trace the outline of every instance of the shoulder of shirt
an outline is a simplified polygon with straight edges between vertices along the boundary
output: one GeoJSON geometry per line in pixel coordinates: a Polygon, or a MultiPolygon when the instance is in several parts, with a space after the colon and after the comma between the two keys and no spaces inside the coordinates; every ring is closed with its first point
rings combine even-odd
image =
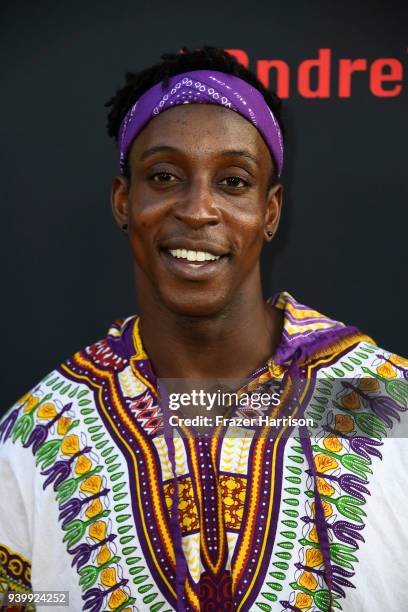
{"type": "Polygon", "coordinates": [[[388,350],[379,347],[372,337],[354,326],[345,323],[326,315],[315,309],[300,303],[288,291],[282,291],[269,301],[284,313],[283,341],[278,348],[276,356],[278,362],[288,361],[298,353],[304,361],[313,361],[326,358],[332,359],[357,351],[364,351],[364,346],[375,347],[376,351],[403,360],[403,358],[388,350]]]}
{"type": "MultiPolygon", "coordinates": [[[[131,323],[135,320],[136,315],[128,317],[116,319],[110,326],[105,336],[77,351],[44,376],[41,380],[19,398],[0,418],[0,444],[4,435],[4,427],[11,428],[12,422],[24,415],[30,415],[31,411],[47,422],[47,410],[51,413],[58,408],[62,409],[64,403],[70,405],[70,412],[75,413],[75,418],[79,417],[79,408],[85,406],[89,400],[86,398],[91,394],[90,383],[86,376],[87,366],[92,366],[96,369],[100,368],[104,371],[110,371],[121,370],[127,366],[128,360],[123,347],[123,335],[126,330],[133,327],[131,323]],[[82,365],[85,372],[78,372],[82,365]],[[57,401],[57,407],[52,403],[57,401]],[[76,370],[77,376],[74,376],[76,370]]],[[[129,329],[131,335],[133,330],[129,329]]]]}

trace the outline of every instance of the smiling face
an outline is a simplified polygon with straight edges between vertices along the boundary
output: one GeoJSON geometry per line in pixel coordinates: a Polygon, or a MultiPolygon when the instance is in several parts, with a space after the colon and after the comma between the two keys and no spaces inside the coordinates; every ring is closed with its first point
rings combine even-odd
{"type": "Polygon", "coordinates": [[[256,128],[238,114],[218,105],[192,104],[176,106],[160,114],[148,123],[135,140],[130,151],[129,162],[131,177],[130,186],[124,177],[115,177],[112,190],[112,204],[114,215],[119,225],[128,224],[128,233],[134,261],[137,288],[139,294],[157,301],[174,313],[187,316],[212,316],[224,311],[253,291],[260,291],[259,256],[268,231],[275,232],[279,219],[282,187],[278,184],[268,190],[272,169],[272,161],[268,148],[256,128]]]}

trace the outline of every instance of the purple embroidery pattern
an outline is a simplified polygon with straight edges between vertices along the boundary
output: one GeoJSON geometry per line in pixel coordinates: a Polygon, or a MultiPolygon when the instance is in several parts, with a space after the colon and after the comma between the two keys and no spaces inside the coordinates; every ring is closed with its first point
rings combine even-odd
{"type": "MultiPolygon", "coordinates": [[[[278,493],[272,521],[276,527],[276,540],[264,556],[267,567],[242,610],[258,608],[266,612],[288,610],[325,612],[339,607],[356,584],[355,575],[359,552],[365,541],[366,504],[370,501],[370,480],[383,453],[382,440],[407,409],[405,366],[367,343],[361,342],[357,347],[332,356],[324,365],[325,377],[317,378],[305,400],[305,416],[313,415],[316,425],[310,449],[312,460],[308,459],[298,437],[291,439],[280,455],[275,484],[278,493]],[[326,581],[327,573],[319,542],[322,526],[327,532],[331,577],[330,584],[326,581]],[[319,516],[316,512],[316,487],[323,507],[319,516]],[[389,375],[384,365],[395,370],[400,377],[389,375]]],[[[99,403],[105,402],[109,418],[120,420],[102,383],[99,396],[93,395],[93,383],[99,383],[104,373],[130,387],[137,384],[130,378],[135,364],[127,360],[118,324],[114,334],[83,351],[44,380],[41,385],[14,407],[0,424],[0,443],[20,443],[35,460],[42,478],[43,489],[56,494],[61,541],[65,544],[71,566],[77,573],[84,609],[93,611],[132,609],[133,605],[164,612],[171,601],[152,571],[153,561],[136,537],[137,517],[132,513],[130,471],[127,456],[102,417],[99,403]]],[[[146,381],[144,391],[121,397],[119,383],[115,388],[125,419],[136,423],[153,452],[160,420],[154,395],[149,387],[148,359],[140,359],[141,374],[137,382],[146,381]]],[[[203,593],[216,593],[220,606],[235,606],[229,577],[225,575],[222,588],[203,573],[204,578],[200,587],[203,593]]],[[[146,525],[150,531],[151,498],[142,491],[139,497],[146,506],[146,525]]],[[[130,445],[130,434],[118,423],[118,431],[130,445]]],[[[243,473],[237,478],[230,477],[231,491],[244,478],[243,473]]],[[[249,570],[242,577],[243,592],[248,588],[249,570]]],[[[321,316],[318,321],[320,343],[322,325],[331,323],[321,316]]],[[[145,467],[141,458],[137,472],[143,479],[145,467]]],[[[334,331],[344,333],[340,323],[331,322],[334,331]]],[[[266,496],[260,498],[259,507],[269,502],[266,496]]],[[[165,494],[159,486],[158,495],[166,503],[165,494]]],[[[161,552],[159,542],[154,552],[159,560],[161,552]]],[[[270,455],[265,454],[265,466],[270,464],[270,455]]],[[[296,342],[302,339],[297,331],[293,336],[296,342]]],[[[247,458],[250,473],[250,449],[248,445],[247,458]]],[[[308,330],[306,338],[311,339],[314,332],[308,330]]]]}
{"type": "MultiPolygon", "coordinates": [[[[97,418],[87,416],[94,410],[87,407],[92,401],[86,398],[90,390],[77,387],[72,390],[72,383],[55,372],[43,381],[44,388],[49,387],[55,392],[62,388],[59,395],[68,394],[71,401],[62,404],[60,399],[54,398],[55,393],[45,393],[41,398],[41,385],[25,396],[0,426],[0,441],[4,442],[11,437],[14,443],[20,438],[24,448],[31,448],[38,464],[42,464],[43,490],[52,485],[59,503],[59,518],[62,530],[62,541],[66,542],[67,550],[73,557],[72,566],[77,568],[80,576],[80,585],[84,591],[84,609],[99,612],[105,604],[112,610],[118,610],[131,605],[137,600],[131,597],[127,586],[128,580],[120,580],[108,588],[90,588],[99,579],[102,585],[112,576],[121,573],[120,566],[121,556],[117,555],[114,546],[118,534],[107,533],[110,524],[107,520],[111,512],[108,508],[103,509],[102,501],[112,490],[104,485],[103,465],[93,465],[98,455],[93,452],[94,445],[86,443],[80,446],[85,433],[80,436],[74,432],[81,420],[72,418],[74,401],[90,424],[88,431],[96,447],[103,448],[107,442],[101,442],[100,426],[91,425],[97,418]],[[98,565],[84,566],[98,550],[100,555],[98,565]],[[85,536],[95,543],[80,542],[85,536]],[[79,489],[80,497],[71,498],[79,489]],[[55,437],[48,440],[50,433],[55,437]]],[[[117,490],[124,484],[118,483],[112,487],[117,490]]],[[[116,480],[114,472],[110,478],[116,480]]]]}
{"type": "MultiPolygon", "coordinates": [[[[359,547],[365,540],[363,535],[365,512],[364,508],[369,494],[369,477],[373,472],[372,465],[373,459],[382,460],[382,454],[379,449],[383,444],[381,440],[400,418],[407,409],[408,388],[405,382],[385,377],[383,363],[396,366],[391,358],[377,354],[374,346],[364,345],[352,355],[343,358],[341,365],[349,372],[356,364],[362,367],[357,378],[346,380],[344,370],[334,364],[326,369],[326,377],[319,380],[306,414],[313,414],[314,419],[320,423],[313,434],[317,442],[313,447],[319,490],[324,509],[324,523],[330,535],[330,555],[332,574],[332,606],[339,607],[339,600],[347,596],[345,588],[355,588],[353,580],[359,547]],[[336,398],[330,403],[327,399],[328,395],[336,398]]],[[[308,513],[300,517],[304,527],[304,536],[298,540],[302,546],[299,561],[295,563],[295,580],[290,584],[293,589],[289,599],[279,600],[285,610],[310,610],[314,606],[323,611],[330,610],[330,598],[316,532],[316,518],[314,503],[307,506],[308,513]]],[[[313,499],[311,469],[305,469],[308,479],[307,497],[313,499]]]]}

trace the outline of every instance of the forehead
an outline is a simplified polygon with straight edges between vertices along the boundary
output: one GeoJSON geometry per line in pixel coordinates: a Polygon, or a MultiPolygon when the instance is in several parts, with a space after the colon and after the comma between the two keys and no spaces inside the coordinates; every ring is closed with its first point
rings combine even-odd
{"type": "Polygon", "coordinates": [[[224,149],[247,150],[262,163],[272,163],[269,150],[258,130],[247,120],[237,113],[218,105],[210,104],[183,104],[167,110],[154,117],[143,129],[134,141],[131,150],[130,159],[138,158],[146,148],[162,145],[172,146],[192,155],[206,152],[214,154],[224,149]]]}

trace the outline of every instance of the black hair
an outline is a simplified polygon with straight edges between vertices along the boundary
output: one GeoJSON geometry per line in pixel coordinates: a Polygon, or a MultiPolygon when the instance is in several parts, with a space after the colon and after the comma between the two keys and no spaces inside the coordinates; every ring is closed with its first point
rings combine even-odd
{"type": "MultiPolygon", "coordinates": [[[[190,70],[211,69],[234,75],[246,81],[260,92],[276,118],[283,134],[283,128],[280,110],[281,101],[274,93],[265,88],[256,75],[239,63],[232,55],[220,48],[206,45],[201,48],[193,50],[183,47],[180,53],[165,53],[160,56],[162,61],[137,73],[125,72],[125,85],[116,91],[115,95],[105,103],[105,107],[111,107],[107,117],[107,129],[108,135],[117,141],[121,123],[128,111],[143,93],[163,80],[163,89],[167,87],[169,79],[173,76],[190,70]]],[[[129,181],[130,175],[129,162],[125,162],[124,175],[129,181]]],[[[276,181],[276,176],[273,171],[270,181],[270,185],[276,181]]]]}

